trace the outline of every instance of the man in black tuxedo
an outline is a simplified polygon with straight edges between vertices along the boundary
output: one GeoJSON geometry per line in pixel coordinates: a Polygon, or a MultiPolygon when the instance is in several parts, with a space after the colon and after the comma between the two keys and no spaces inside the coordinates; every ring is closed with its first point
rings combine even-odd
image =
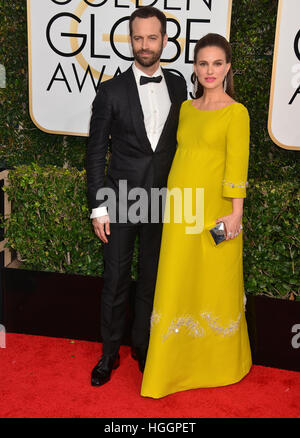
{"type": "Polygon", "coordinates": [[[135,9],[129,20],[131,42],[134,56],[134,63],[127,71],[101,84],[93,103],[87,154],[87,176],[89,204],[92,210],[91,216],[95,233],[104,243],[104,286],[101,299],[101,330],[103,345],[102,356],[92,372],[91,382],[93,386],[100,386],[110,380],[111,371],[119,366],[119,348],[122,341],[126,316],[126,306],[131,278],[131,265],[136,237],[139,236],[138,278],[135,299],[134,319],[132,331],[132,343],[140,370],[143,371],[147,352],[150,330],[150,323],[160,247],[162,226],[162,208],[159,209],[159,221],[151,221],[151,189],[166,187],[168,175],[176,148],[176,135],[180,106],[187,96],[185,79],[160,67],[160,57],[168,39],[166,32],[166,16],[156,8],[148,6],[135,9]],[[124,211],[128,212],[133,201],[128,198],[125,205],[122,201],[133,188],[148,194],[149,203],[141,214],[139,221],[124,218],[124,211]],[[117,215],[112,211],[113,207],[108,202],[99,202],[99,192],[105,187],[111,189],[116,196],[117,215]],[[110,144],[111,154],[106,177],[105,172],[106,155],[110,144]],[[120,193],[120,181],[126,181],[125,189],[120,193]]]}

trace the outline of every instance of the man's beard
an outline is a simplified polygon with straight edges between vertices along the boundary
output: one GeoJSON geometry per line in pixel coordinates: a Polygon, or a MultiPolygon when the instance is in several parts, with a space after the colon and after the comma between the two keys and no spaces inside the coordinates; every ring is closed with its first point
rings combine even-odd
{"type": "Polygon", "coordinates": [[[160,60],[161,55],[163,50],[163,43],[159,51],[155,52],[149,50],[145,50],[135,51],[133,48],[133,53],[134,57],[138,62],[141,65],[145,67],[150,67],[160,60]],[[152,55],[146,58],[145,58],[140,55],[146,53],[150,55],[152,55]]]}

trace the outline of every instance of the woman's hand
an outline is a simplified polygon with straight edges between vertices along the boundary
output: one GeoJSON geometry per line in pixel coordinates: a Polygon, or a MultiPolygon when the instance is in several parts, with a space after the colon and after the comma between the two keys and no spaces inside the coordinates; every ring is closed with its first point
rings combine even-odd
{"type": "Polygon", "coordinates": [[[228,240],[233,239],[239,235],[242,229],[241,221],[243,213],[243,198],[233,198],[232,201],[232,206],[233,208],[232,213],[226,216],[218,218],[216,222],[216,223],[223,222],[225,226],[226,240],[228,240]]]}
{"type": "Polygon", "coordinates": [[[241,224],[241,220],[242,216],[239,214],[232,213],[232,214],[217,219],[216,223],[223,222],[225,226],[226,241],[227,240],[233,239],[236,237],[240,234],[242,228],[241,224]]]}

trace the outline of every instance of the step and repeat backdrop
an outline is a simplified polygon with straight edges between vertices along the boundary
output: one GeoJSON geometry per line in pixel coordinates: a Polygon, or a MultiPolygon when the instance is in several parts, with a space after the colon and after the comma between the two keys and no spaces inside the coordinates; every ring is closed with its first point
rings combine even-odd
{"type": "MultiPolygon", "coordinates": [[[[192,90],[191,77],[193,70],[193,48],[198,39],[210,32],[218,33],[230,40],[230,31],[232,0],[27,0],[28,28],[30,115],[36,126],[45,132],[68,135],[88,136],[91,107],[98,84],[126,70],[133,62],[129,38],[128,20],[134,9],[144,6],[153,6],[163,11],[167,17],[167,31],[169,39],[162,56],[162,65],[185,77],[190,93],[192,90]]],[[[288,149],[300,149],[300,131],[297,123],[300,112],[300,0],[279,0],[274,53],[273,73],[270,79],[270,99],[268,128],[271,139],[279,146],[288,149]]]]}

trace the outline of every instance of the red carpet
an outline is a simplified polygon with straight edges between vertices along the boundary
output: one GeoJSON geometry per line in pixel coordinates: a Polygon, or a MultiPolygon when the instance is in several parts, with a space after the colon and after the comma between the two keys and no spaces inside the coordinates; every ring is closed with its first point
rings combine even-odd
{"type": "Polygon", "coordinates": [[[137,368],[137,364],[131,357],[129,347],[121,347],[121,366],[113,373],[111,381],[102,387],[96,388],[90,386],[90,373],[101,353],[101,344],[90,342],[15,334],[6,334],[6,349],[0,349],[0,418],[7,418],[220,418],[300,418],[300,373],[258,366],[254,366],[248,376],[237,384],[221,388],[200,389],[178,393],[159,400],[142,398],[139,394],[142,375],[137,368]]]}

